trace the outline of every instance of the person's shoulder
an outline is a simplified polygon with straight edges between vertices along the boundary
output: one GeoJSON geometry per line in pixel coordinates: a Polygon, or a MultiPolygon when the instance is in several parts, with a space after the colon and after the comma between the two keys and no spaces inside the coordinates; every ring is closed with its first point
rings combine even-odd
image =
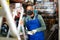
{"type": "Polygon", "coordinates": [[[42,16],[38,14],[38,17],[42,17],[42,16]]]}
{"type": "Polygon", "coordinates": [[[41,16],[39,13],[38,16],[41,16]]]}
{"type": "Polygon", "coordinates": [[[25,21],[29,18],[27,16],[22,18],[24,19],[23,20],[25,21]]]}

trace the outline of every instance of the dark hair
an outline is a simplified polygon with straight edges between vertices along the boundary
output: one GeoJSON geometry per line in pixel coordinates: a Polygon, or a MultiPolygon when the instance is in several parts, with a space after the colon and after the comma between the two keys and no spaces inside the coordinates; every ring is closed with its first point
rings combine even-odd
{"type": "Polygon", "coordinates": [[[27,8],[29,6],[34,6],[30,4],[25,7],[27,8]]]}
{"type": "Polygon", "coordinates": [[[26,11],[27,13],[27,7],[30,6],[34,6],[32,5],[28,4],[30,5],[26,5],[25,13],[26,11]]]}

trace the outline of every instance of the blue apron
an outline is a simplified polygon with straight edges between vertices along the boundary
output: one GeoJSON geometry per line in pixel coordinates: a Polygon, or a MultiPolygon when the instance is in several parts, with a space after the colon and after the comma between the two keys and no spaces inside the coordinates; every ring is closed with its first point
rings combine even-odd
{"type": "MultiPolygon", "coordinates": [[[[39,21],[37,17],[36,18],[31,20],[27,20],[26,24],[28,31],[31,31],[37,28],[40,28],[41,27],[41,23],[39,21]]],[[[44,32],[42,31],[38,32],[36,32],[36,33],[32,35],[28,35],[28,40],[44,40],[44,32]]]]}

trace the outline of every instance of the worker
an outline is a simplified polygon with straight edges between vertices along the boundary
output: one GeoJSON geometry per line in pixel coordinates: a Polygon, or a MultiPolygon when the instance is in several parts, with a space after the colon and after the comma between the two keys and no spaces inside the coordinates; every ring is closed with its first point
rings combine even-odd
{"type": "MultiPolygon", "coordinates": [[[[46,30],[46,26],[43,19],[41,15],[35,15],[33,8],[33,6],[32,5],[28,5],[26,8],[26,13],[27,15],[24,20],[24,24],[27,29],[26,31],[28,36],[28,40],[45,40],[44,34],[44,30],[46,30]],[[27,32],[27,30],[28,30],[28,31],[27,32]]],[[[21,24],[23,24],[23,21],[21,21],[21,24]]]]}

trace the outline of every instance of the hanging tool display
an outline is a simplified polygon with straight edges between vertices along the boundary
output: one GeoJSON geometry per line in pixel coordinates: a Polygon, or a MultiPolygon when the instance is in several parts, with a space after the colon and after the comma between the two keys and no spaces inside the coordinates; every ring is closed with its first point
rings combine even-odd
{"type": "Polygon", "coordinates": [[[26,40],[25,32],[23,23],[22,26],[20,23],[22,19],[23,21],[24,10],[21,3],[16,3],[15,6],[15,8],[13,12],[13,19],[15,19],[16,23],[16,24],[18,28],[17,28],[20,35],[21,35],[21,31],[22,29],[22,33],[24,36],[24,40],[26,40]]]}

